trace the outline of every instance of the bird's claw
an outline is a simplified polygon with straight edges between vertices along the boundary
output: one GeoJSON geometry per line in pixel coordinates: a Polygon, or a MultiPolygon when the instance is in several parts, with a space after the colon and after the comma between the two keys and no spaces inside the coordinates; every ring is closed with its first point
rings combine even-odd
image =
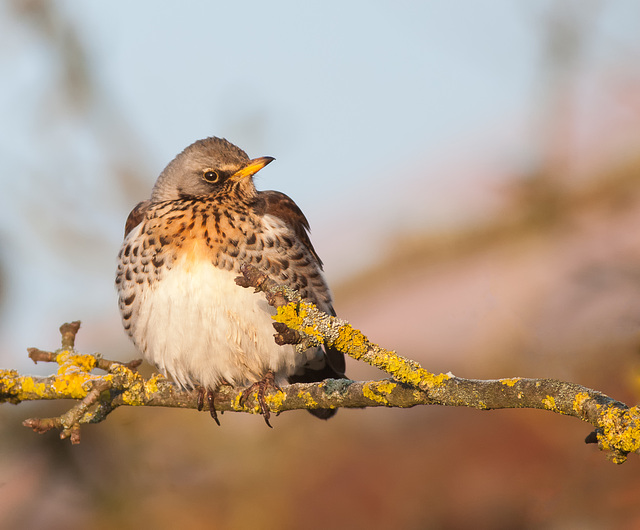
{"type": "Polygon", "coordinates": [[[218,426],[220,426],[220,422],[218,418],[217,412],[215,408],[215,390],[211,390],[201,386],[197,390],[198,394],[197,399],[197,407],[198,411],[203,410],[204,406],[204,400],[206,395],[209,411],[211,416],[218,426]]]}
{"type": "Polygon", "coordinates": [[[261,412],[267,425],[271,428],[273,428],[269,421],[271,414],[265,398],[265,394],[270,388],[279,391],[283,391],[275,381],[275,377],[273,372],[269,371],[261,380],[254,383],[245,389],[242,393],[240,400],[240,404],[244,404],[250,395],[255,391],[257,395],[257,401],[261,412]]]}

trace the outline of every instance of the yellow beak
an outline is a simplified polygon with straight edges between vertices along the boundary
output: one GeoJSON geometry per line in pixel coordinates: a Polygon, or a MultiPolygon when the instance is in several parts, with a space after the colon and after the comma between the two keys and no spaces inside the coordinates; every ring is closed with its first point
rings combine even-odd
{"type": "Polygon", "coordinates": [[[239,181],[245,178],[252,176],[276,158],[265,156],[267,157],[262,157],[251,160],[248,165],[234,173],[230,178],[235,181],[239,181]]]}

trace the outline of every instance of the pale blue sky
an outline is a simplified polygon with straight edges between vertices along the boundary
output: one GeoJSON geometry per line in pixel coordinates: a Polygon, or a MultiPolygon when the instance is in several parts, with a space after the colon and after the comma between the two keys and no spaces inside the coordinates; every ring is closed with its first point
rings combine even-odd
{"type": "MultiPolygon", "coordinates": [[[[449,158],[458,163],[488,136],[512,122],[520,124],[517,138],[506,138],[505,148],[491,147],[507,160],[528,159],[526,124],[543,86],[544,23],[553,1],[305,2],[177,2],[137,1],[83,2],[75,0],[54,2],[86,47],[87,59],[106,105],[81,118],[67,115],[48,87],[56,83],[55,57],[35,31],[0,5],[0,175],[4,191],[0,215],[6,229],[0,234],[12,311],[5,311],[2,347],[42,346],[38,340],[57,340],[55,329],[64,319],[83,318],[87,324],[119,332],[112,273],[126,211],[144,196],[119,197],[110,184],[110,173],[100,153],[103,141],[113,142],[112,153],[136,148],[149,189],[166,163],[193,140],[210,135],[224,136],[246,150],[250,156],[274,155],[278,160],[261,173],[257,186],[284,191],[297,201],[311,221],[314,241],[325,260],[330,281],[342,280],[382,253],[388,234],[378,238],[374,229],[419,221],[428,229],[431,212],[442,212],[441,197],[425,194],[422,183],[431,182],[430,190],[446,184],[447,174],[437,170],[449,158]],[[137,145],[117,145],[128,140],[94,134],[115,115],[126,122],[137,145]],[[57,245],[57,225],[63,221],[78,224],[82,237],[57,245]],[[22,202],[34,192],[34,181],[43,197],[55,197],[56,205],[41,203],[35,215],[22,202]],[[90,247],[91,233],[101,233],[100,248],[90,247]]],[[[640,5],[630,1],[565,2],[577,12],[595,12],[579,73],[586,87],[592,74],[638,60],[640,5]]]]}

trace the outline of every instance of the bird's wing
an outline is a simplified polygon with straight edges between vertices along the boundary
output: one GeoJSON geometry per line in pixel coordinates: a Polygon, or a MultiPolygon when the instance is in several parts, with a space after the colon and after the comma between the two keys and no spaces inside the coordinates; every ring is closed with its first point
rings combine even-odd
{"type": "Polygon", "coordinates": [[[141,223],[144,218],[146,213],[150,206],[151,202],[149,200],[138,203],[130,213],[126,221],[125,226],[125,230],[124,237],[126,237],[135,227],[141,223]]]}
{"type": "Polygon", "coordinates": [[[259,193],[260,200],[259,207],[260,213],[269,214],[279,218],[286,223],[299,239],[311,253],[317,262],[321,271],[324,265],[316,252],[309,238],[309,225],[308,221],[300,209],[291,198],[283,193],[275,191],[264,191],[259,193]]]}
{"type": "MultiPolygon", "coordinates": [[[[260,210],[264,209],[260,213],[273,215],[285,222],[314,257],[320,270],[322,270],[322,262],[315,250],[309,238],[309,223],[300,209],[291,198],[284,194],[276,191],[265,191],[259,193],[261,201],[260,210]]],[[[324,346],[327,362],[323,370],[308,370],[303,374],[290,377],[291,382],[306,382],[322,380],[326,378],[345,378],[345,359],[342,353],[334,349],[324,346]]],[[[334,317],[335,311],[330,303],[327,308],[322,308],[334,317]]]]}

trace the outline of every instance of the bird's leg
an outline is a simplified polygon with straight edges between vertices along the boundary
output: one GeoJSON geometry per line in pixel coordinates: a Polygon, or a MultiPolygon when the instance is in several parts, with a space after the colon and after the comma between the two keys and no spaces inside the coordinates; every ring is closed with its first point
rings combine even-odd
{"type": "Polygon", "coordinates": [[[269,421],[270,415],[270,411],[265,399],[265,394],[269,388],[280,391],[283,391],[275,381],[275,375],[270,369],[261,380],[254,383],[244,390],[239,403],[244,403],[255,390],[257,394],[257,400],[266,423],[271,429],[272,427],[269,421]]]}

